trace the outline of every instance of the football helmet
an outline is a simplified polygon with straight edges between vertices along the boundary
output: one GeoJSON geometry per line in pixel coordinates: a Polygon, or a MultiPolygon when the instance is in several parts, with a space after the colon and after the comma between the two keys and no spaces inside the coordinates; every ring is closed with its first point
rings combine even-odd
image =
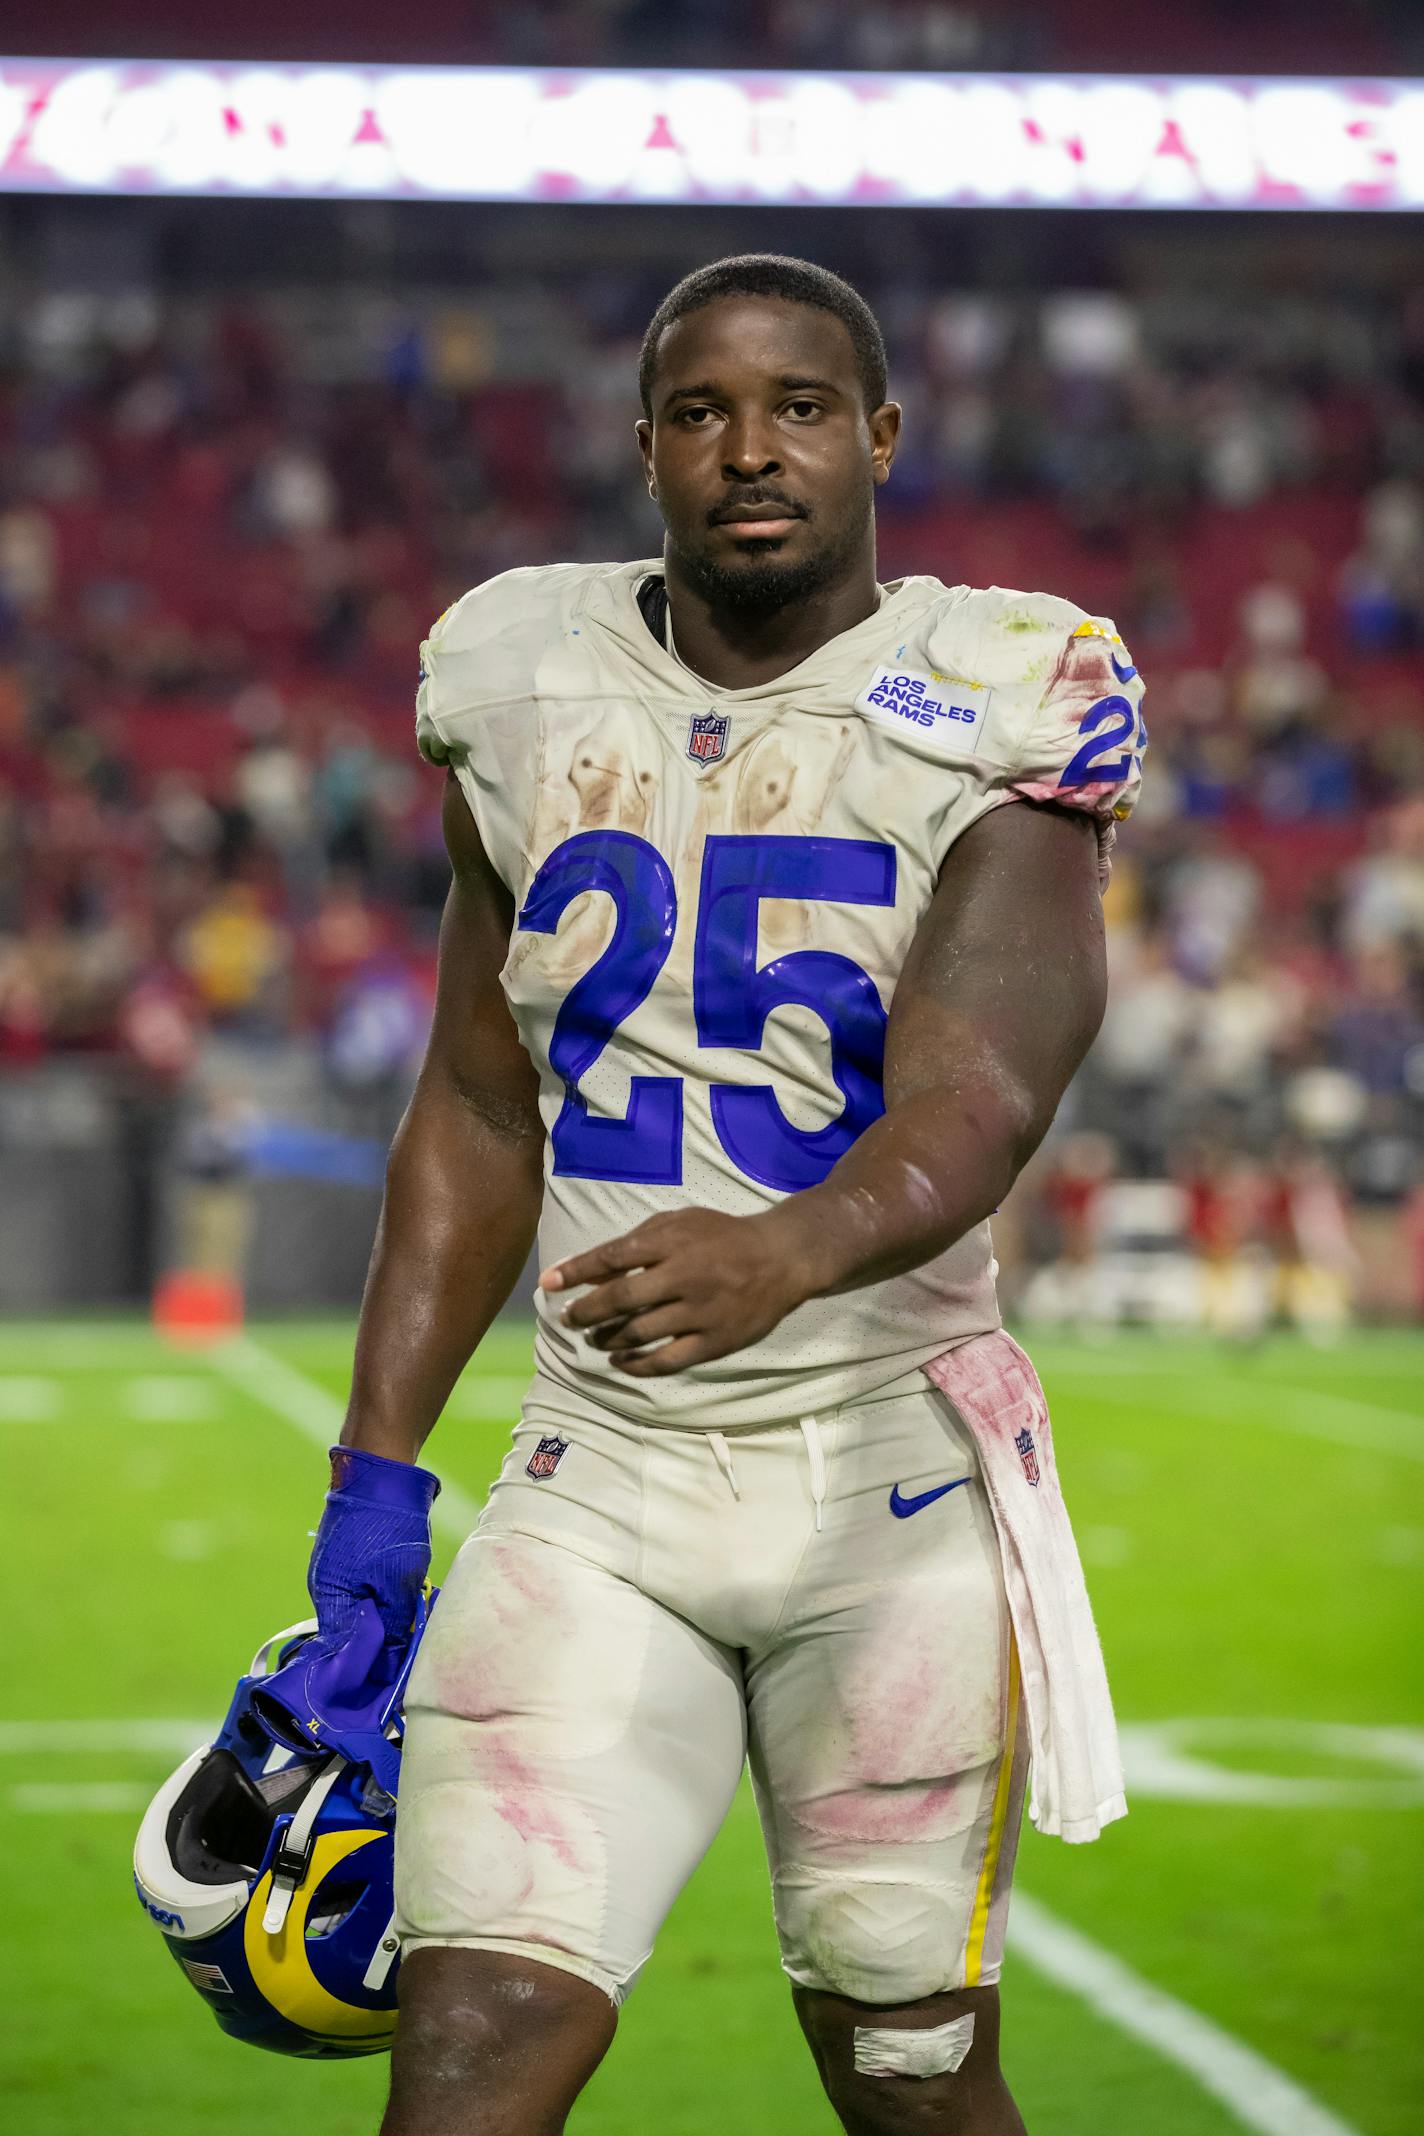
{"type": "MultiPolygon", "coordinates": [[[[159,1789],[144,1817],[135,1843],[134,1876],[138,1898],[180,1967],[228,2035],[278,2052],[310,2058],[338,2058],[386,2050],[395,2030],[398,1959],[392,1887],[395,1798],[375,1781],[368,1767],[328,1751],[316,1759],[275,1743],[253,1713],[253,1691],[296,1657],[317,1628],[313,1620],[289,1628],[265,1642],[240,1681],[217,1739],[189,1756],[159,1789]]],[[[404,1729],[397,1700],[386,1736],[397,1745],[404,1729]]],[[[412,1657],[424,1626],[427,1605],[422,1597],[411,1643],[412,1657]]]]}

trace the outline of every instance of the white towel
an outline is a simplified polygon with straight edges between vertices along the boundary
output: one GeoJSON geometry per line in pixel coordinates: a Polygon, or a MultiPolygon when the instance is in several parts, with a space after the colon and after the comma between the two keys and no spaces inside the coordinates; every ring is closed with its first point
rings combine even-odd
{"type": "Polygon", "coordinates": [[[1057,1476],[1046,1400],[1029,1358],[1003,1329],[971,1340],[929,1361],[924,1372],[949,1400],[975,1441],[998,1536],[1011,1619],[1019,1653],[1033,1762],[1029,1815],[1037,1830],[1073,1843],[1094,1840],[1106,1825],[1127,1813],[1117,1733],[1104,1663],[1073,1533],[1057,1476]]]}

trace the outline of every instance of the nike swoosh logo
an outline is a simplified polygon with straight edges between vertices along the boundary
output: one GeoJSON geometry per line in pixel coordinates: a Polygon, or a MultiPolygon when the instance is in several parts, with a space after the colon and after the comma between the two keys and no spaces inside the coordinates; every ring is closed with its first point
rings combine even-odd
{"type": "Polygon", "coordinates": [[[1111,665],[1116,678],[1121,682],[1125,682],[1136,677],[1138,672],[1135,666],[1130,661],[1124,665],[1119,663],[1116,655],[1110,655],[1111,665]]]}
{"type": "Polygon", "coordinates": [[[898,1483],[892,1490],[889,1500],[890,1510],[895,1517],[903,1519],[909,1517],[931,1503],[967,1483],[971,1478],[965,1477],[911,1497],[902,1496],[898,1483]]]}

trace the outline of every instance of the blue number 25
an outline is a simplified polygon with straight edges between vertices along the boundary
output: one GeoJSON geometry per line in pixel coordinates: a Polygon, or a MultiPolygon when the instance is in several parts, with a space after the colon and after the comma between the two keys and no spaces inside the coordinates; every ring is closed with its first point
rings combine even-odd
{"type": "MultiPolygon", "coordinates": [[[[769,1085],[712,1084],[712,1124],[730,1159],[744,1174],[783,1192],[815,1184],[883,1110],[882,1077],[886,1014],[870,975],[845,956],[817,950],[794,951],[757,968],[759,903],[769,898],[890,906],[895,898],[895,849],[877,842],[826,838],[709,837],[704,852],[693,970],[695,1030],[703,1046],[757,1050],[773,1009],[792,1004],[812,1009],[828,1027],[832,1077],[845,1099],[841,1114],[820,1129],[800,1129],[786,1119],[769,1085]]],[[[578,1086],[622,1023],[645,999],[670,952],[678,916],[672,873],[654,847],[626,832],[579,833],[555,850],[538,870],[519,917],[520,929],[552,932],[571,899],[593,889],[611,895],[615,909],[614,935],[598,961],[575,983],[557,1013],[549,1048],[550,1064],[565,1084],[565,1101],[551,1135],[554,1171],[563,1175],[665,1184],[681,1182],[682,1079],[632,1077],[627,1115],[622,1120],[592,1116],[578,1086]]]]}

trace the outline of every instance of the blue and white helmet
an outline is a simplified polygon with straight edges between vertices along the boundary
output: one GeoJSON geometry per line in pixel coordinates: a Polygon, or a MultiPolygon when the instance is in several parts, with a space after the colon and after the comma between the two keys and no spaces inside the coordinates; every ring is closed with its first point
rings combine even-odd
{"type": "MultiPolygon", "coordinates": [[[[186,1759],[157,1792],[144,1817],[135,1843],[134,1874],[138,1898],[181,1968],[228,2035],[278,2052],[313,2058],[341,2058],[389,2049],[395,2029],[398,1956],[392,1887],[395,1798],[376,1784],[367,1768],[332,1754],[314,1760],[277,1745],[252,1713],[252,1691],[296,1654],[317,1627],[308,1620],[266,1641],[238,1685],[219,1736],[186,1759]]],[[[398,1706],[386,1733],[398,1743],[402,1729],[398,1706]]],[[[426,1621],[422,1601],[411,1653],[426,1621]]]]}

